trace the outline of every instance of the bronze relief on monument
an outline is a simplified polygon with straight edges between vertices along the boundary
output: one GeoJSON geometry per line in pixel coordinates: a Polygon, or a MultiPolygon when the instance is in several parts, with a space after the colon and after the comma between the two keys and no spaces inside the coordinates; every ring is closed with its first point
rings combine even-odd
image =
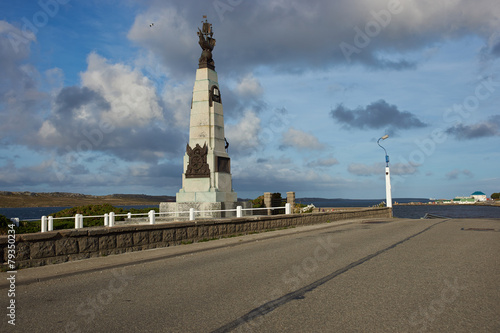
{"type": "Polygon", "coordinates": [[[186,152],[189,157],[189,162],[185,174],[186,178],[199,178],[210,177],[210,169],[207,160],[208,147],[207,147],[206,142],[202,148],[198,143],[193,150],[187,143],[186,152]]]}

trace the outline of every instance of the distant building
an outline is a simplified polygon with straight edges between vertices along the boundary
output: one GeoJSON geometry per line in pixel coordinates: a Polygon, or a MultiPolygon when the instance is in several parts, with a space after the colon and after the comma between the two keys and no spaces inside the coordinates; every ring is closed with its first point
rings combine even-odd
{"type": "Polygon", "coordinates": [[[452,201],[452,203],[457,204],[473,204],[477,201],[471,196],[467,197],[455,197],[452,201]]]}
{"type": "Polygon", "coordinates": [[[474,201],[478,201],[482,202],[487,201],[487,197],[485,193],[478,191],[475,192],[470,195],[476,200],[474,201]]]}

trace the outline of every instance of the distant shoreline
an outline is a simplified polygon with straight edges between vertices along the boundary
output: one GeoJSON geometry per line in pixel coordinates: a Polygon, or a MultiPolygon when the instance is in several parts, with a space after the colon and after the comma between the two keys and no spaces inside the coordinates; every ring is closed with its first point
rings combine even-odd
{"type": "MultiPolygon", "coordinates": [[[[99,196],[74,193],[60,192],[26,192],[0,191],[0,208],[25,208],[48,207],[71,207],[88,205],[109,204],[115,206],[148,205],[159,205],[160,202],[175,202],[175,196],[154,196],[142,194],[115,194],[99,196]]],[[[353,202],[353,203],[382,202],[375,199],[371,200],[365,199],[349,199],[333,198],[335,199],[306,197],[304,198],[296,198],[296,203],[307,203],[311,202],[322,203],[342,202],[343,204],[353,202]]],[[[456,204],[434,204],[421,201],[428,200],[423,198],[406,198],[406,200],[416,200],[411,202],[405,202],[396,204],[397,200],[405,200],[405,198],[394,199],[394,205],[427,205],[431,206],[436,205],[458,205],[456,204]]],[[[470,205],[500,206],[500,201],[488,203],[475,203],[470,205]]],[[[243,199],[247,201],[252,199],[243,199]]]]}
{"type": "Polygon", "coordinates": [[[431,203],[433,202],[425,203],[399,203],[393,205],[408,206],[418,206],[422,205],[433,206],[485,206],[500,207],[500,202],[495,202],[490,203],[480,202],[466,204],[450,203],[431,203]]]}
{"type": "Polygon", "coordinates": [[[100,196],[60,192],[41,193],[31,192],[18,192],[0,191],[0,208],[14,208],[49,207],[68,207],[103,204],[110,204],[114,206],[139,205],[157,205],[161,202],[175,201],[175,196],[152,196],[140,194],[115,194],[100,196]]]}

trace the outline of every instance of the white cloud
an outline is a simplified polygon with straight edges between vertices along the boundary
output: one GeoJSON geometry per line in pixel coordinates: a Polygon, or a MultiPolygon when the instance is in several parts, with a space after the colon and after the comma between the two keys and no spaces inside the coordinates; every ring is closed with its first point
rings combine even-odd
{"type": "MultiPolygon", "coordinates": [[[[361,163],[351,163],[348,167],[348,171],[352,174],[361,176],[384,175],[385,165],[384,163],[376,163],[369,165],[361,163]]],[[[394,165],[390,165],[390,170],[392,175],[403,175],[414,174],[417,170],[416,166],[415,166],[410,163],[405,164],[403,163],[395,163],[394,165]]]]}
{"type": "Polygon", "coordinates": [[[290,127],[287,132],[283,133],[282,138],[282,147],[292,147],[296,148],[300,150],[304,149],[307,150],[320,150],[325,148],[325,145],[319,142],[319,140],[313,135],[294,128],[290,127]]]}
{"type": "Polygon", "coordinates": [[[329,158],[323,159],[319,159],[312,161],[308,163],[307,164],[308,167],[328,167],[339,164],[339,161],[335,158],[331,157],[329,158]]]}
{"type": "Polygon", "coordinates": [[[463,170],[455,169],[449,172],[445,175],[446,179],[450,180],[454,180],[459,178],[459,176],[463,175],[469,178],[475,177],[474,176],[470,170],[466,169],[463,170]]]}
{"type": "Polygon", "coordinates": [[[260,97],[263,93],[263,89],[258,79],[254,77],[252,73],[250,73],[243,77],[236,87],[235,91],[240,95],[246,97],[260,97]]]}
{"type": "Polygon", "coordinates": [[[225,134],[230,145],[230,152],[235,152],[237,153],[257,148],[260,144],[258,137],[259,132],[261,128],[261,120],[253,110],[247,110],[237,124],[227,124],[225,127],[225,134]]]}
{"type": "Polygon", "coordinates": [[[162,112],[156,92],[155,88],[149,79],[139,71],[122,64],[109,64],[106,59],[100,56],[95,53],[91,53],[88,57],[88,68],[86,72],[81,73],[82,85],[100,93],[105,100],[110,104],[110,109],[102,114],[102,120],[111,123],[115,126],[120,127],[132,127],[137,126],[141,127],[153,120],[157,120],[162,118],[162,112]]]}
{"type": "Polygon", "coordinates": [[[198,62],[198,59],[201,54],[201,49],[197,44],[196,30],[193,24],[185,18],[193,16],[185,12],[185,9],[181,11],[176,9],[174,4],[170,4],[161,3],[161,5],[149,7],[146,11],[136,16],[134,23],[127,36],[131,40],[140,45],[150,52],[161,59],[162,63],[175,75],[184,75],[192,73],[192,66],[198,62]],[[150,23],[154,23],[154,27],[150,27],[150,23]]]}

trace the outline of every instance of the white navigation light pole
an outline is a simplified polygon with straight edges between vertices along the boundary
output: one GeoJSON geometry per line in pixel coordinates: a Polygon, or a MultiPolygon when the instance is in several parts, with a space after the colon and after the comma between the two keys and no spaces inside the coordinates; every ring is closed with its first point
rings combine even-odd
{"type": "Polygon", "coordinates": [[[386,206],[388,207],[392,207],[392,198],[391,191],[390,176],[389,161],[389,157],[385,148],[380,145],[379,141],[387,139],[390,135],[385,135],[378,139],[377,144],[383,149],[385,153],[386,165],[385,169],[386,189],[386,206]]]}

